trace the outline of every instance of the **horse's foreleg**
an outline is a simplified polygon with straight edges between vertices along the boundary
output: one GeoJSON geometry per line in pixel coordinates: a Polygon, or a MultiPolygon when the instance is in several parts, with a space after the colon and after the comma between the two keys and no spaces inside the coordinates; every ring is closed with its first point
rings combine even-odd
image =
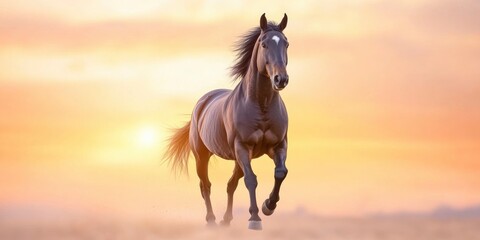
{"type": "Polygon", "coordinates": [[[224,215],[223,220],[221,224],[228,226],[233,218],[232,210],[233,202],[233,196],[236,189],[237,188],[239,179],[244,175],[242,170],[239,165],[236,161],[232,176],[228,182],[227,188],[228,200],[227,209],[224,215]]]}
{"type": "Polygon", "coordinates": [[[273,158],[275,165],[275,171],[274,175],[275,181],[273,189],[268,199],[265,200],[262,207],[262,211],[266,216],[273,214],[279,200],[279,195],[280,187],[288,172],[288,171],[285,165],[286,157],[286,142],[282,144],[274,150],[273,158]]]}
{"type": "Polygon", "coordinates": [[[249,192],[250,200],[250,206],[249,211],[251,215],[249,222],[249,229],[258,230],[262,230],[261,220],[258,214],[259,211],[256,200],[256,196],[257,178],[252,169],[250,164],[251,158],[249,150],[245,145],[237,141],[235,144],[235,152],[237,161],[243,171],[245,184],[249,192]]]}

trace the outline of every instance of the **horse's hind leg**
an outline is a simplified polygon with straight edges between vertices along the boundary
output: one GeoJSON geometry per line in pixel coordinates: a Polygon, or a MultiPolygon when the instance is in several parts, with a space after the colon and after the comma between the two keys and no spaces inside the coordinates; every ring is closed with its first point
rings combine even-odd
{"type": "Polygon", "coordinates": [[[242,170],[239,165],[238,162],[235,162],[235,168],[234,168],[232,176],[228,182],[227,188],[228,200],[227,209],[224,215],[223,220],[220,224],[228,226],[233,218],[232,210],[233,202],[233,196],[236,189],[237,188],[239,179],[244,175],[242,170]]]}
{"type": "Polygon", "coordinates": [[[197,174],[200,180],[200,188],[202,196],[205,202],[206,208],[207,209],[206,220],[208,225],[215,225],[215,216],[213,212],[210,197],[210,193],[211,183],[208,177],[208,163],[211,153],[206,150],[200,151],[193,151],[196,161],[196,166],[197,174]]]}

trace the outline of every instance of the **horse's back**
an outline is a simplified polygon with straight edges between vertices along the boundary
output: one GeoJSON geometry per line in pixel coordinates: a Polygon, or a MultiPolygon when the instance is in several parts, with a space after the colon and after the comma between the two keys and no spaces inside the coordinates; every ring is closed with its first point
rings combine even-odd
{"type": "MultiPolygon", "coordinates": [[[[216,89],[207,93],[200,98],[197,103],[193,111],[193,117],[197,117],[197,120],[201,119],[205,114],[207,111],[207,109],[211,109],[213,104],[214,106],[218,105],[220,103],[224,103],[225,100],[231,91],[232,90],[224,89],[216,89]]],[[[217,107],[212,110],[217,111],[217,107]]]]}
{"type": "Polygon", "coordinates": [[[233,154],[228,145],[227,137],[223,120],[223,114],[225,102],[232,91],[227,89],[216,89],[207,93],[200,98],[195,107],[192,116],[191,129],[195,131],[193,134],[193,141],[201,141],[201,143],[195,142],[192,144],[197,145],[203,145],[212,153],[226,159],[232,159],[232,154],[233,154]]]}

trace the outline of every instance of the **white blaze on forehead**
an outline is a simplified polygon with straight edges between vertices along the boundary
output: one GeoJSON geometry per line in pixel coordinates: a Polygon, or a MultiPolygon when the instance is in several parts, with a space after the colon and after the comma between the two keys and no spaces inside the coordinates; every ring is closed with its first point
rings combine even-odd
{"type": "Polygon", "coordinates": [[[280,39],[277,35],[275,35],[272,37],[272,40],[274,40],[278,46],[280,39]]]}

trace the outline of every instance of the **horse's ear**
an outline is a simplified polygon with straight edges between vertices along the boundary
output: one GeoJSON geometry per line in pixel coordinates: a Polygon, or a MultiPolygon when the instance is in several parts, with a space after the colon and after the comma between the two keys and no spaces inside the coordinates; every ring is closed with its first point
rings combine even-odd
{"type": "Polygon", "coordinates": [[[267,20],[265,16],[265,13],[263,13],[260,19],[260,29],[261,27],[262,31],[266,31],[267,29],[267,20]]]}
{"type": "Polygon", "coordinates": [[[281,31],[282,31],[286,28],[287,24],[288,18],[286,14],[287,13],[285,13],[283,18],[278,26],[280,30],[281,31]]]}

